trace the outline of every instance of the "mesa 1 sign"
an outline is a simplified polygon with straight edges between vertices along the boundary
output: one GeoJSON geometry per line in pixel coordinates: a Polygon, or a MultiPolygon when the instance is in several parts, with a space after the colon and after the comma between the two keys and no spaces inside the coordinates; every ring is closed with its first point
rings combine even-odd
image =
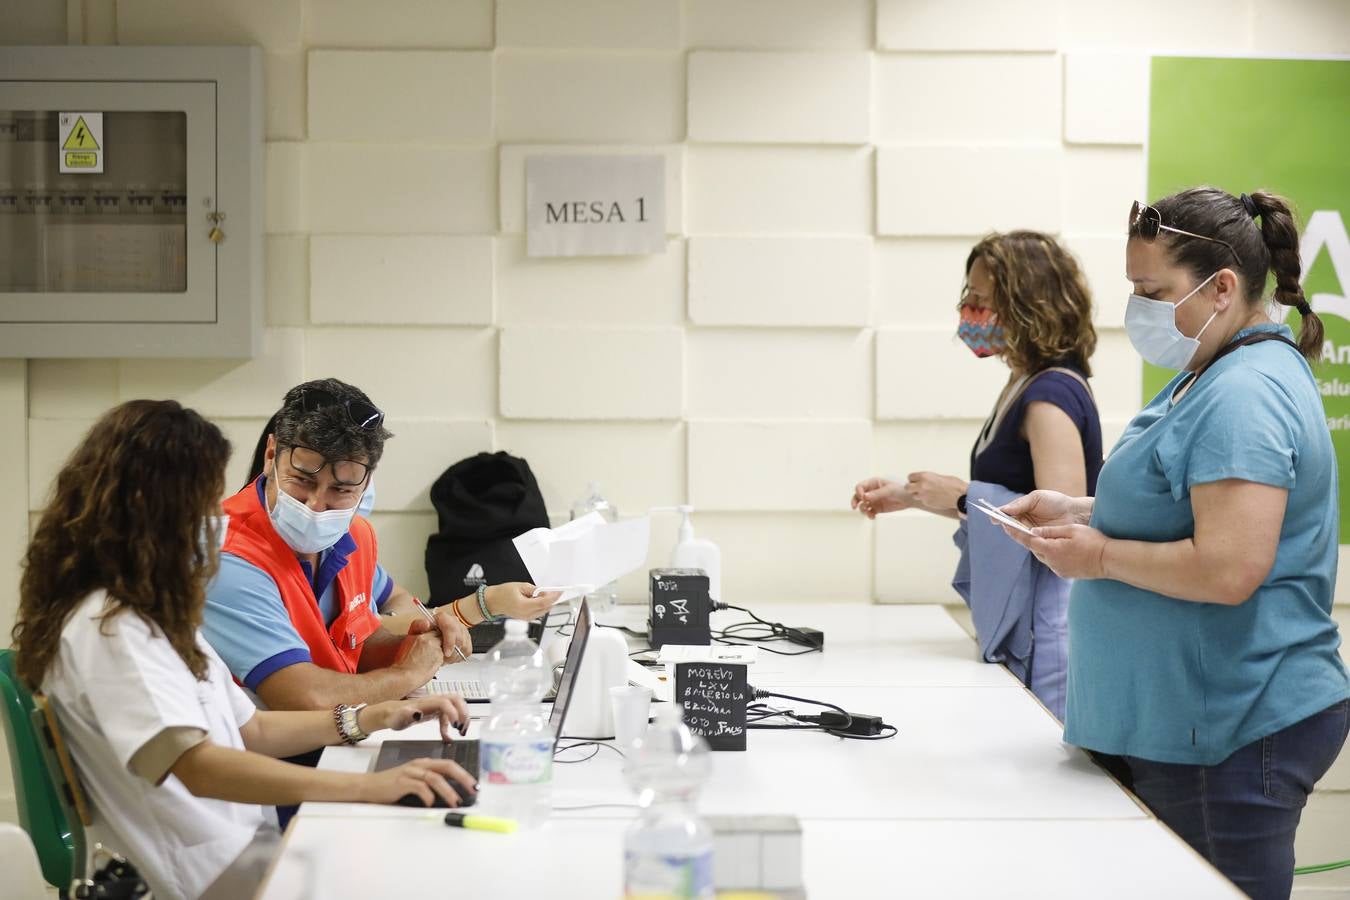
{"type": "Polygon", "coordinates": [[[551,155],[526,158],[527,253],[532,257],[636,255],[662,253],[665,247],[665,157],[661,155],[551,155]]]}

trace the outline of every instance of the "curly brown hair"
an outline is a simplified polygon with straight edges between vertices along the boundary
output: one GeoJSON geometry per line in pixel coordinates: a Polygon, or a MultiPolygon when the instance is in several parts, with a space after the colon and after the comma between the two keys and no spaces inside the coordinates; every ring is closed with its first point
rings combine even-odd
{"type": "Polygon", "coordinates": [[[988,235],[973,247],[967,258],[965,270],[967,279],[975,262],[983,259],[995,284],[990,303],[1006,337],[1005,361],[1015,370],[1030,374],[1054,365],[1069,364],[1090,377],[1090,360],[1098,340],[1092,321],[1091,294],[1076,259],[1050,235],[1033,231],[1021,230],[988,235]]]}
{"type": "Polygon", "coordinates": [[[108,593],[103,621],[129,609],[161,632],[199,680],[206,677],[207,659],[197,642],[207,583],[218,567],[217,536],[213,515],[217,512],[231,446],[216,425],[174,401],[133,400],[111,409],[95,424],[62,468],[25,556],[17,621],[12,632],[18,674],[31,688],[38,689],[60,646],[60,634],[70,614],[96,589],[108,593]]]}

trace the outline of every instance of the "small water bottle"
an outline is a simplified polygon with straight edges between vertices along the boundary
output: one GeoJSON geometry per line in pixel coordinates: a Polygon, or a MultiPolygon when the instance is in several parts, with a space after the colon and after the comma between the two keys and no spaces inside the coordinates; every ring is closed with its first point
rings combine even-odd
{"type": "Polygon", "coordinates": [[[625,895],[629,898],[660,898],[664,900],[714,898],[713,835],[709,826],[698,817],[695,808],[696,796],[709,775],[710,759],[707,743],[684,725],[680,705],[670,702],[657,707],[656,720],[629,754],[624,770],[628,783],[636,791],[643,814],[625,835],[625,895]]]}
{"type": "MultiPolygon", "coordinates": [[[[570,510],[570,520],[576,520],[596,511],[608,522],[612,523],[618,521],[618,510],[601,495],[598,482],[588,482],[587,494],[573,503],[570,510]]],[[[618,603],[617,583],[612,582],[598,588],[592,593],[586,596],[593,614],[604,612],[613,608],[618,603]]],[[[577,600],[572,611],[574,619],[580,604],[577,600]]]]}
{"type": "Polygon", "coordinates": [[[551,810],[551,784],[554,736],[541,702],[550,678],[540,649],[527,637],[527,624],[519,619],[505,622],[505,638],[486,655],[485,684],[491,703],[490,716],[480,735],[480,785],[477,805],[484,814],[515,819],[523,829],[543,824],[551,810]]]}

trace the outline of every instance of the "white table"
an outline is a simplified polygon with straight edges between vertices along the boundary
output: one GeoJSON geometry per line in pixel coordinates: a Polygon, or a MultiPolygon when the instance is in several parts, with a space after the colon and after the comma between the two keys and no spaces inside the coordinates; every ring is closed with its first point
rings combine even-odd
{"type": "MultiPolygon", "coordinates": [[[[1090,824],[1059,820],[969,820],[857,822],[803,819],[803,874],[809,897],[815,898],[994,898],[1128,900],[1167,898],[1237,900],[1242,896],[1185,845],[1151,819],[1099,820],[1090,824]]],[[[558,815],[539,832],[506,836],[446,828],[437,815],[409,816],[359,820],[315,815],[296,820],[287,836],[285,852],[262,896],[268,900],[339,897],[406,898],[461,896],[503,898],[617,898],[622,896],[622,840],[632,818],[578,819],[558,815]],[[362,864],[341,865],[340,856],[354,841],[362,847],[362,864]]]]}
{"type": "MultiPolygon", "coordinates": [[[[708,814],[793,813],[803,822],[805,886],[811,898],[891,896],[939,897],[1241,897],[1233,887],[1072,747],[1062,744],[1060,726],[1004,669],[979,662],[973,640],[939,607],[811,604],[755,609],[762,617],[824,630],[826,653],[789,658],[762,655],[749,677],[757,687],[833,702],[853,711],[880,715],[901,730],[893,741],[844,741],[820,733],[751,731],[746,752],[718,752],[699,810],[708,814]]],[[[617,754],[606,750],[587,763],[555,766],[554,816],[542,829],[506,836],[446,828],[436,812],[366,805],[306,803],[293,821],[274,871],[260,896],[270,900],[308,896],[300,888],[322,872],[315,897],[426,896],[489,886],[493,897],[603,898],[621,896],[622,834],[636,815],[617,754]],[[355,839],[370,862],[344,866],[343,855],[355,839]]],[[[352,772],[371,768],[382,734],[357,747],[327,748],[321,766],[352,772]]],[[[622,609],[601,621],[638,626],[642,612],[622,609]]],[[[435,725],[423,723],[398,738],[434,738],[435,725]]],[[[715,626],[742,619],[743,613],[717,613],[715,626]]]]}

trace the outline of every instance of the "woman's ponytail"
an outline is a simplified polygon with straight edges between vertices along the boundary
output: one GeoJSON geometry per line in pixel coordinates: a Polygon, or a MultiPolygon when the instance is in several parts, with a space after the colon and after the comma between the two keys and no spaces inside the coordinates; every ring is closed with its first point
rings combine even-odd
{"type": "Polygon", "coordinates": [[[1299,236],[1289,201],[1273,193],[1258,191],[1248,197],[1243,195],[1244,202],[1250,200],[1249,212],[1260,217],[1260,231],[1270,258],[1270,268],[1275,280],[1274,300],[1299,312],[1301,319],[1299,338],[1299,349],[1307,359],[1312,360],[1320,355],[1324,334],[1323,324],[1308,304],[1300,284],[1301,266],[1299,255],[1299,236]]]}

